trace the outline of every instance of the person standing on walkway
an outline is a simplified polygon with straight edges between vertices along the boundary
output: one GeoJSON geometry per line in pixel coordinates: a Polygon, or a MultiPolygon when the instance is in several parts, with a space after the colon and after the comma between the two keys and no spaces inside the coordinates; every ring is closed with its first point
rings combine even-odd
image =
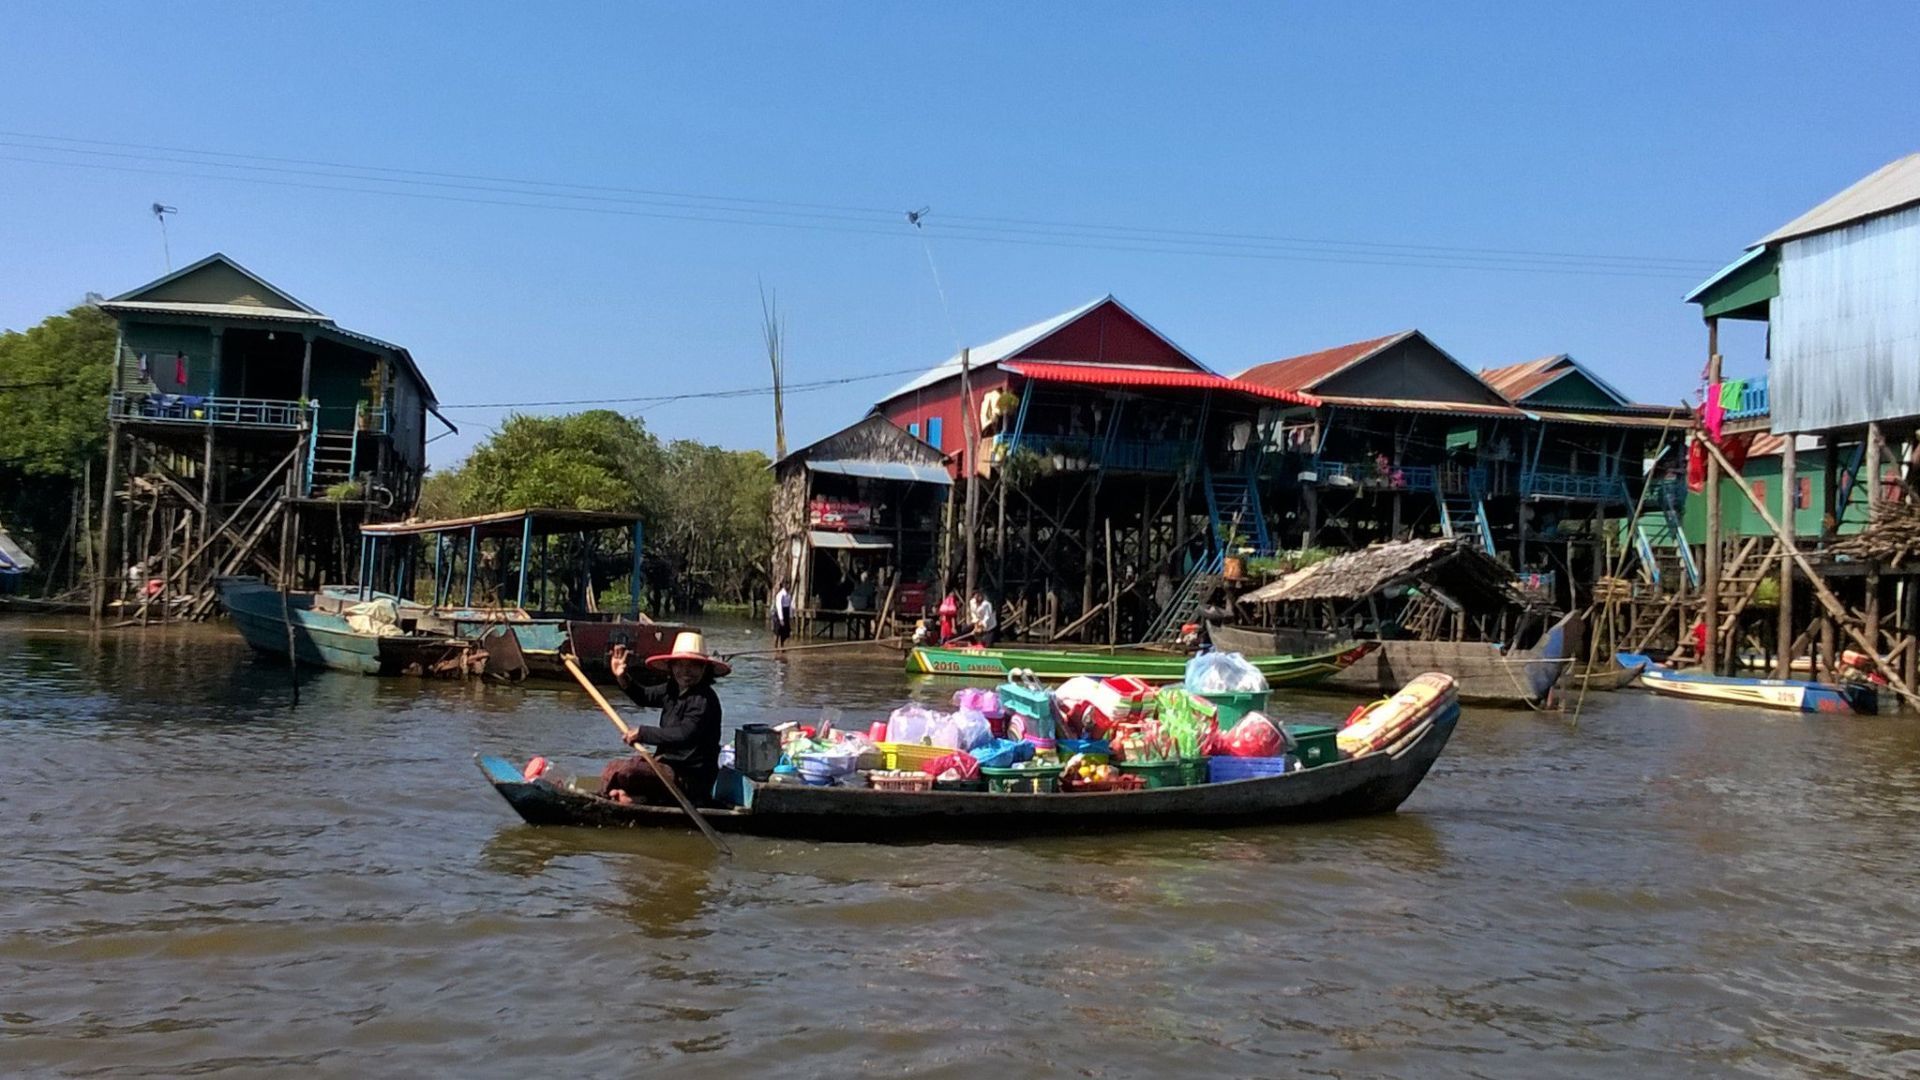
{"type": "Polygon", "coordinates": [[[787,584],[783,579],[775,595],[772,612],[773,628],[776,650],[783,650],[792,633],[793,619],[793,599],[787,584]]]}

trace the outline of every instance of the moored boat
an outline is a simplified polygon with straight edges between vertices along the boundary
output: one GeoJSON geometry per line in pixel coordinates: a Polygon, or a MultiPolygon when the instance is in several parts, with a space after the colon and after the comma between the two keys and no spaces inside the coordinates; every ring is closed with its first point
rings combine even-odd
{"type": "MultiPolygon", "coordinates": [[[[1350,690],[1371,696],[1392,692],[1423,671],[1441,671],[1455,678],[1461,699],[1474,703],[1516,706],[1543,705],[1571,663],[1580,623],[1578,614],[1569,614],[1551,626],[1531,649],[1503,651],[1499,645],[1488,642],[1444,642],[1409,640],[1382,640],[1361,659],[1328,676],[1321,685],[1329,690],[1350,690]]],[[[1211,624],[1208,631],[1217,649],[1240,652],[1254,661],[1300,639],[1298,632],[1211,624]]]]}
{"type": "MultiPolygon", "coordinates": [[[[1130,791],[1030,794],[955,792],[891,792],[860,788],[765,784],[739,779],[740,804],[701,813],[719,831],[825,840],[914,841],[953,836],[1027,836],[1081,831],[1299,823],[1393,812],[1416,789],[1445,746],[1459,718],[1459,702],[1448,695],[1395,742],[1380,751],[1326,765],[1268,777],[1130,791]]],[[[690,828],[680,808],[619,803],[543,780],[529,782],[504,758],[481,756],[476,759],[485,777],[525,822],[535,825],[690,828]]]]}
{"type": "MultiPolygon", "coordinates": [[[[1032,671],[1040,679],[1059,681],[1078,676],[1101,677],[1131,675],[1148,682],[1174,682],[1184,678],[1188,656],[1140,649],[1101,651],[975,649],[920,646],[910,651],[905,662],[908,673],[1004,680],[1014,670],[1032,671]]],[[[1371,646],[1349,644],[1313,654],[1250,656],[1246,658],[1264,675],[1270,686],[1307,686],[1322,682],[1366,655],[1371,646]]]]}
{"type": "Polygon", "coordinates": [[[1586,690],[1604,692],[1622,689],[1635,683],[1647,666],[1647,661],[1625,662],[1616,657],[1611,660],[1611,665],[1584,673],[1576,672],[1572,675],[1574,682],[1586,690]]]}
{"type": "Polygon", "coordinates": [[[1669,696],[1798,712],[1844,715],[1873,715],[1877,713],[1878,689],[1869,683],[1829,684],[1809,681],[1767,679],[1682,672],[1653,662],[1643,655],[1623,652],[1617,655],[1623,664],[1643,663],[1639,685],[1669,696]]]}
{"type": "Polygon", "coordinates": [[[382,635],[355,628],[341,599],[324,593],[296,592],[284,594],[253,577],[230,577],[216,580],[221,600],[236,630],[253,649],[264,654],[287,656],[290,648],[296,660],[306,665],[365,674],[379,674],[382,670],[382,635]]]}

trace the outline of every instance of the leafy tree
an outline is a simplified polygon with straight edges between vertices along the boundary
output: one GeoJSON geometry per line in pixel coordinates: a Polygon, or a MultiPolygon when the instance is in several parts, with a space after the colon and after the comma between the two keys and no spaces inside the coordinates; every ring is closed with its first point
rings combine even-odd
{"type": "Polygon", "coordinates": [[[112,318],[90,304],[50,318],[25,332],[0,332],[0,517],[44,564],[51,563],[70,523],[72,501],[90,461],[95,475],[103,474],[102,458],[107,428],[107,397],[111,384],[116,331],[112,318]]]}
{"type": "Polygon", "coordinates": [[[471,453],[457,480],[441,482],[459,489],[459,504],[465,514],[533,507],[638,512],[650,526],[657,518],[661,498],[660,479],[663,460],[660,444],[639,421],[606,409],[555,417],[511,416],[496,433],[471,453]]]}

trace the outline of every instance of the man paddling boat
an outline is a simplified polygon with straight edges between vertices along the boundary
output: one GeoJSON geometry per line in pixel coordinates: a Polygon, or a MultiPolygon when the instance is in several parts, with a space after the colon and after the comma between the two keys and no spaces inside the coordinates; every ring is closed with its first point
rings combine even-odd
{"type": "MultiPolygon", "coordinates": [[[[640,707],[661,709],[658,725],[638,725],[624,738],[627,745],[649,744],[655,747],[654,757],[692,800],[709,803],[718,771],[722,710],[713,681],[730,673],[730,664],[707,655],[702,634],[685,630],[676,636],[672,652],[648,658],[647,665],[668,672],[666,684],[645,687],[629,678],[630,654],[623,645],[612,648],[608,664],[620,688],[640,707]]],[[[603,770],[601,794],[614,800],[666,804],[671,797],[650,763],[639,756],[610,764],[603,770]]]]}

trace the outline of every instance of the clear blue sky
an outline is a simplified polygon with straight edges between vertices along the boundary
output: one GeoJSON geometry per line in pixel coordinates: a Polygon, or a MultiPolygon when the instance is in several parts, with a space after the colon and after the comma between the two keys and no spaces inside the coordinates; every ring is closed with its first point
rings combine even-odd
{"type": "MultiPolygon", "coordinates": [[[[170,225],[175,265],[220,249],[351,327],[408,345],[447,404],[645,396],[765,384],[756,281],[774,286],[789,320],[789,381],[802,382],[927,365],[972,344],[1110,291],[1218,371],[1417,325],[1474,368],[1568,351],[1643,400],[1674,401],[1693,387],[1705,335],[1682,293],[1749,242],[1887,161],[1918,148],[1920,5],[1651,5],[1615,10],[1557,5],[1055,5],[463,5],[17,5],[0,40],[0,130],[99,140],[91,155],[21,147],[44,140],[0,136],[0,326],[22,328],[95,292],[127,290],[162,271],[154,200],[179,207],[170,225]],[[538,206],[502,206],[285,185],[373,186],[311,176],[317,165],[246,174],[105,144],[133,144],[629,189],[569,203],[458,186],[405,190],[538,206]],[[1054,225],[1020,225],[1013,244],[961,241],[951,226],[966,215],[1332,241],[1244,258],[1246,239],[1214,240],[1208,255],[1103,248],[1054,225]],[[951,325],[918,239],[894,216],[784,207],[777,226],[682,220],[706,200],[641,204],[639,190],[901,211],[926,206],[951,325]],[[1632,268],[1630,275],[1413,266],[1412,251],[1351,244],[1425,245],[1457,262],[1463,248],[1577,253],[1576,268],[1632,268]]],[[[756,397],[649,407],[642,415],[661,435],[770,449],[771,405],[756,397]]],[[[855,419],[896,377],[793,396],[787,422],[796,445],[855,419]]],[[[456,461],[503,413],[455,410],[464,433],[433,445],[438,464],[456,461]]],[[[1728,372],[1757,371],[1758,338],[1733,335],[1728,372]]]]}

